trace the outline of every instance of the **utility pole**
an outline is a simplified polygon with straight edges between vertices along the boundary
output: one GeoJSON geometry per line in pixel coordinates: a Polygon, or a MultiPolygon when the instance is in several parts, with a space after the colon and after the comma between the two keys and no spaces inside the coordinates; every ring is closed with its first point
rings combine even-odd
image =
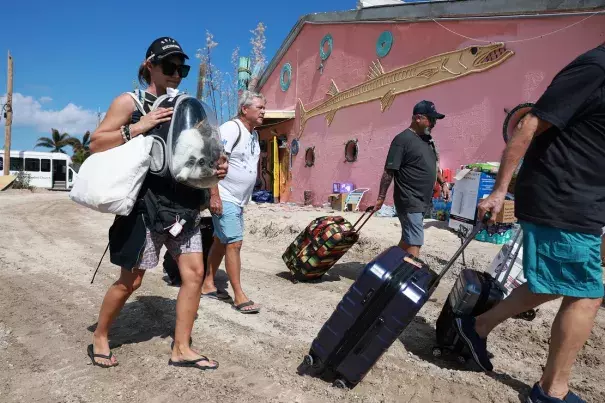
{"type": "Polygon", "coordinates": [[[13,76],[13,60],[9,50],[8,55],[8,66],[7,91],[7,95],[5,107],[6,118],[5,121],[5,141],[3,171],[4,175],[9,175],[10,161],[11,135],[12,118],[13,114],[12,109],[13,76]]]}
{"type": "Polygon", "coordinates": [[[202,62],[200,62],[198,74],[197,88],[196,97],[199,101],[203,100],[203,92],[205,84],[205,82],[207,67],[206,63],[202,62]]]}

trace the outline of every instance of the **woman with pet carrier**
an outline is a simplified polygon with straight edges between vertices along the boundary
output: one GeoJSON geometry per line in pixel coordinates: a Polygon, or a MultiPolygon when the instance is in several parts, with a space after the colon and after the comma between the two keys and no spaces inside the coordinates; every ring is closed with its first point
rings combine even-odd
{"type": "MultiPolygon", "coordinates": [[[[88,346],[88,355],[94,364],[105,368],[119,365],[110,350],[108,339],[109,328],[132,293],[140,286],[146,270],[155,268],[158,264],[159,252],[164,244],[177,262],[182,281],[176,304],[176,322],[173,347],[169,365],[193,367],[204,370],[218,368],[218,363],[199,354],[190,347],[191,332],[199,304],[204,271],[201,238],[199,226],[200,212],[208,203],[207,189],[197,189],[178,183],[173,178],[147,174],[139,194],[137,204],[130,216],[118,216],[109,231],[111,262],[122,267],[120,278],[108,289],[102,304],[92,344],[88,346]],[[175,215],[178,223],[184,217],[191,218],[181,231],[167,231],[156,223],[160,201],[181,213],[175,215]],[[153,213],[151,206],[157,209],[153,213]]],[[[151,131],[170,121],[174,112],[172,108],[151,108],[155,100],[165,94],[169,88],[176,89],[189,72],[189,66],[183,64],[188,57],[173,38],[163,37],[154,41],[149,47],[138,74],[140,83],[147,86],[146,91],[135,91],[136,97],[126,92],[114,99],[105,117],[92,136],[90,149],[94,153],[101,152],[123,144],[134,137],[151,131]]],[[[227,159],[221,156],[216,167],[217,180],[224,178],[227,172],[227,159]]]]}

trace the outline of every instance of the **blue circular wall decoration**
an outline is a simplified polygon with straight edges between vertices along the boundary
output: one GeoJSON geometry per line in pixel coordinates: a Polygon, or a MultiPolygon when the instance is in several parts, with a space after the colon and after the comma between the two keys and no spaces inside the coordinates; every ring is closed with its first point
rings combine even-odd
{"type": "Polygon", "coordinates": [[[289,88],[292,76],[292,69],[290,63],[287,63],[283,65],[283,66],[280,73],[280,84],[282,91],[286,91],[289,88]]]}
{"type": "Polygon", "coordinates": [[[330,56],[333,46],[333,39],[331,35],[332,34],[326,34],[322,39],[320,43],[320,56],[323,62],[324,61],[330,56]],[[324,47],[327,42],[328,46],[328,50],[324,50],[324,47]]]}
{"type": "Polygon", "coordinates": [[[391,49],[393,42],[393,34],[389,31],[384,31],[379,35],[376,45],[376,50],[377,56],[381,58],[387,55],[391,49]]]}

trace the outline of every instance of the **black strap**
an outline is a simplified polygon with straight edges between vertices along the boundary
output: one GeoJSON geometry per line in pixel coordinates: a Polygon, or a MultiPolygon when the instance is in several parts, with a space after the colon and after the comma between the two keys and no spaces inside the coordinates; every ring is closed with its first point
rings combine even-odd
{"type": "MultiPolygon", "coordinates": [[[[110,242],[108,242],[107,246],[99,262],[91,280],[91,284],[93,284],[95,277],[99,269],[104,257],[108,250],[110,246],[110,242]]],[[[117,216],[117,214],[114,219],[114,224],[119,220],[121,216],[117,216]]]]}
{"type": "Polygon", "coordinates": [[[239,142],[241,138],[241,128],[239,124],[234,120],[232,121],[237,125],[238,129],[238,136],[236,140],[231,149],[231,154],[239,142]]]}
{"type": "Polygon", "coordinates": [[[94,273],[91,282],[92,285],[94,281],[94,279],[100,267],[102,261],[108,249],[109,249],[110,243],[108,243],[106,248],[102,256],[94,273]]]}

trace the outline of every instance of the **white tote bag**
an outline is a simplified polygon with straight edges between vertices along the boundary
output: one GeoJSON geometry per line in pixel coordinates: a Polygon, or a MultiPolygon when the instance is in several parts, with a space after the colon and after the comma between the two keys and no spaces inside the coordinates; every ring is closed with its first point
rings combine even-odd
{"type": "Polygon", "coordinates": [[[100,212],[126,216],[132,211],[140,189],[147,173],[151,162],[150,152],[153,142],[153,138],[140,135],[122,145],[105,151],[93,154],[84,161],[77,175],[69,195],[72,200],[79,204],[100,212]]]}

